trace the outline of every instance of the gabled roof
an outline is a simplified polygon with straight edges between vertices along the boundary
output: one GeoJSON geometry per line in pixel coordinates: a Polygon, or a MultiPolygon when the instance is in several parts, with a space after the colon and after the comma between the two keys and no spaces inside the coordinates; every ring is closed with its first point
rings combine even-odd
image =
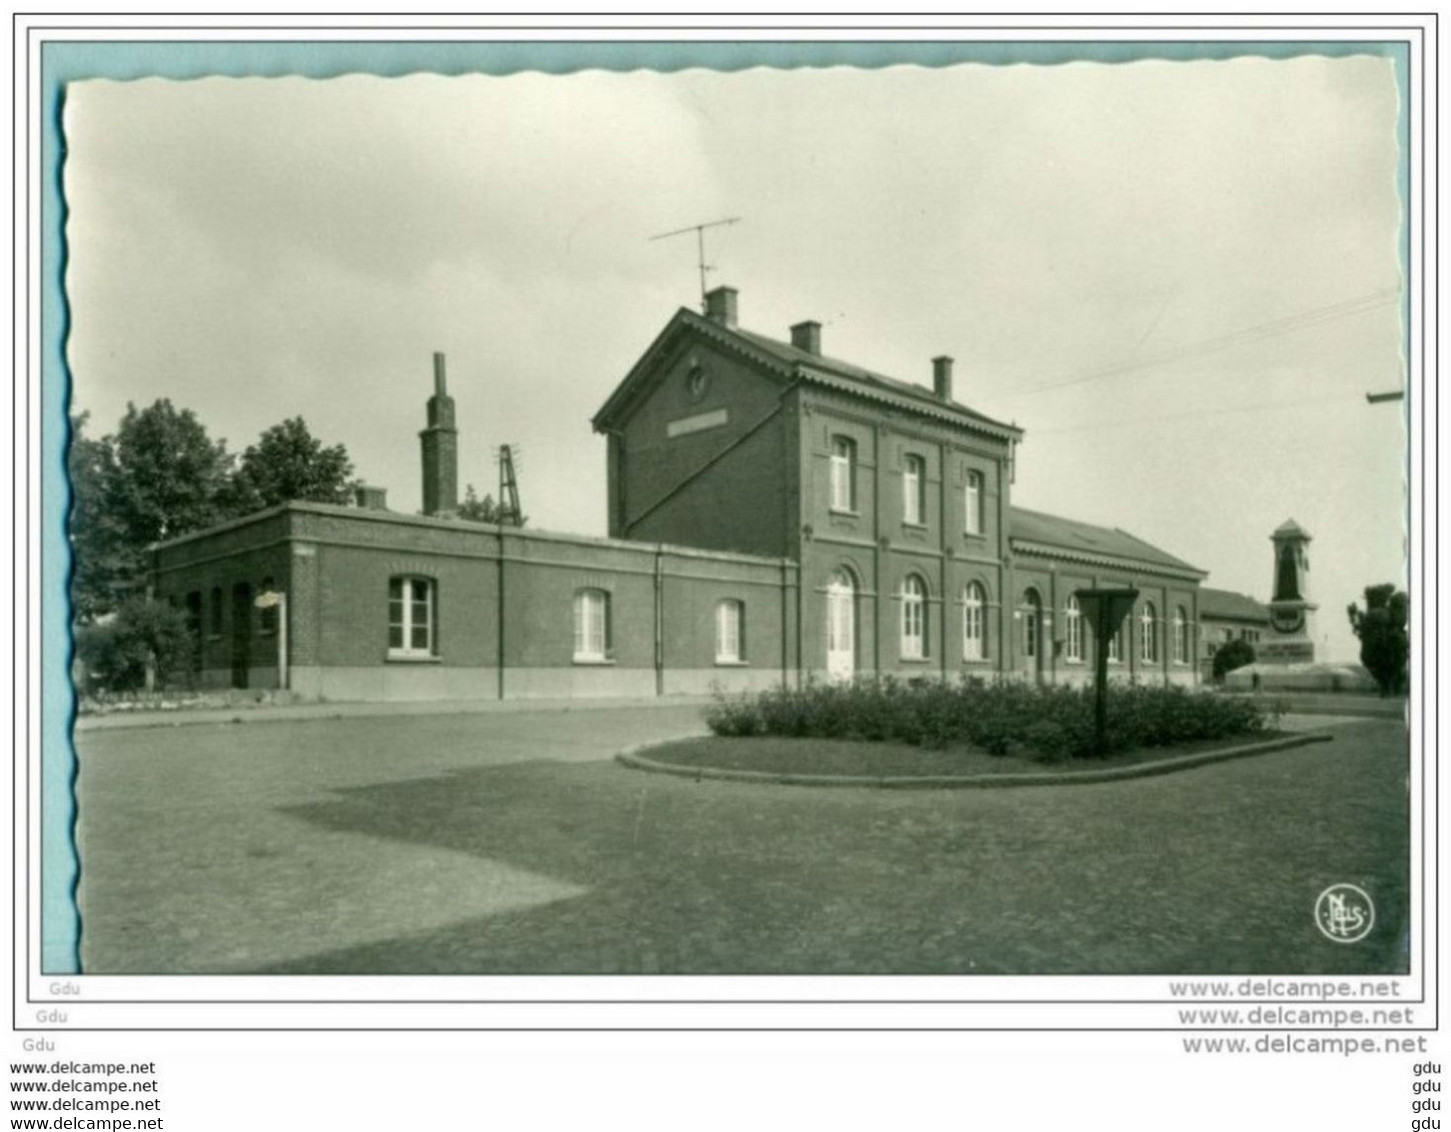
{"type": "Polygon", "coordinates": [[[1106,528],[1014,506],[1010,508],[1009,525],[1010,542],[1015,551],[1071,559],[1096,565],[1125,567],[1198,579],[1208,576],[1206,572],[1123,530],[1106,528]]]}
{"type": "Polygon", "coordinates": [[[1201,587],[1199,591],[1199,610],[1201,618],[1226,619],[1267,623],[1269,618],[1268,608],[1252,597],[1237,592],[1201,587]]]}
{"type": "Polygon", "coordinates": [[[887,377],[843,361],[803,351],[790,344],[708,319],[681,307],[592,419],[597,432],[608,428],[647,381],[655,363],[669,349],[679,332],[693,332],[728,350],[734,350],[788,381],[803,381],[1007,439],[1021,439],[1022,430],[979,413],[954,401],[938,399],[927,387],[887,377]]]}

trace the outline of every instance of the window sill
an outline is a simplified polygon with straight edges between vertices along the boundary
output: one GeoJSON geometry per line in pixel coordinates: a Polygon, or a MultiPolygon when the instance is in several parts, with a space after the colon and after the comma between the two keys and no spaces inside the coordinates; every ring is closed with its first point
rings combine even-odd
{"type": "Polygon", "coordinates": [[[903,520],[902,525],[905,529],[923,533],[927,533],[930,529],[929,524],[907,520],[903,520]]]}
{"type": "Polygon", "coordinates": [[[829,513],[833,516],[852,518],[860,518],[861,514],[858,510],[846,509],[835,507],[829,507],[829,513]]]}
{"type": "Polygon", "coordinates": [[[922,664],[924,665],[933,663],[934,658],[926,656],[904,656],[899,658],[900,662],[906,664],[922,664]]]}
{"type": "Polygon", "coordinates": [[[965,530],[962,537],[985,542],[987,538],[986,532],[981,531],[965,530]]]}
{"type": "Polygon", "coordinates": [[[714,662],[715,667],[733,667],[740,668],[749,667],[751,663],[747,660],[741,659],[734,660],[717,658],[714,662]]]}
{"type": "Polygon", "coordinates": [[[613,658],[605,657],[587,657],[575,656],[572,661],[573,664],[581,666],[612,666],[616,663],[613,658]]]}
{"type": "Polygon", "coordinates": [[[991,658],[985,657],[979,658],[963,658],[961,664],[968,666],[984,666],[992,664],[991,658]]]}
{"type": "Polygon", "coordinates": [[[386,663],[417,664],[441,664],[441,656],[430,654],[410,654],[389,652],[386,657],[386,663]]]}

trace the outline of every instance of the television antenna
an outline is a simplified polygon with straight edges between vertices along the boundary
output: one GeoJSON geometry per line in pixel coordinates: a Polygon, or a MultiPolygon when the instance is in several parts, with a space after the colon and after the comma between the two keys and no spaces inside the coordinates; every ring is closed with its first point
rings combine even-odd
{"type": "Polygon", "coordinates": [[[741,217],[732,217],[684,227],[668,232],[649,237],[647,243],[694,232],[697,237],[698,265],[700,281],[702,312],[705,308],[705,298],[707,291],[707,273],[716,268],[706,262],[704,239],[704,231],[709,228],[733,225],[741,221],[741,217]]]}

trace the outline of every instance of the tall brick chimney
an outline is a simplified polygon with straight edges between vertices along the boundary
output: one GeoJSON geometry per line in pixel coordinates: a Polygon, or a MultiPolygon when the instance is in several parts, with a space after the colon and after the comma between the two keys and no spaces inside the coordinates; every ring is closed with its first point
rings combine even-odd
{"type": "Polygon", "coordinates": [[[458,505],[458,434],[455,425],[455,406],[446,389],[445,354],[437,352],[433,354],[435,393],[427,402],[427,427],[420,432],[423,476],[423,511],[427,516],[455,512],[458,505]]]}
{"type": "Polygon", "coordinates": [[[953,358],[946,356],[940,356],[933,359],[933,385],[935,397],[945,401],[953,399],[953,358]]]}
{"type": "Polygon", "coordinates": [[[792,346],[807,353],[820,356],[821,352],[821,323],[811,320],[807,320],[792,326],[790,330],[792,346]]]}
{"type": "Polygon", "coordinates": [[[737,289],[723,285],[705,294],[705,318],[730,328],[737,327],[737,289]]]}

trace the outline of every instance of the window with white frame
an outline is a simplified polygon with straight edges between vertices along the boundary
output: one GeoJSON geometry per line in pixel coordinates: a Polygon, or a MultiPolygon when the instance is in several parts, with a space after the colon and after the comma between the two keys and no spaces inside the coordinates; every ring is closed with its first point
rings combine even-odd
{"type": "Polygon", "coordinates": [[[610,641],[610,624],[609,593],[598,589],[584,589],[576,592],[574,600],[574,661],[598,662],[608,660],[610,641]]]}
{"type": "Polygon", "coordinates": [[[1153,663],[1157,661],[1157,635],[1156,612],[1155,608],[1151,602],[1146,602],[1142,609],[1140,617],[1140,659],[1147,663],[1153,663]]]}
{"type": "Polygon", "coordinates": [[[1064,652],[1066,660],[1070,662],[1081,662],[1084,656],[1083,643],[1083,623],[1080,605],[1076,595],[1069,595],[1065,607],[1065,637],[1064,652]]]}
{"type": "Polygon", "coordinates": [[[983,474],[974,470],[969,470],[966,475],[965,498],[965,531],[970,534],[981,534],[983,530],[983,474]]]}
{"type": "Polygon", "coordinates": [[[1114,663],[1122,663],[1123,652],[1122,641],[1123,633],[1122,624],[1110,637],[1107,648],[1107,660],[1114,663]]]}
{"type": "Polygon", "coordinates": [[[831,508],[840,511],[856,511],[856,445],[850,438],[838,436],[833,438],[831,458],[831,508]]]}
{"type": "Polygon", "coordinates": [[[388,653],[390,657],[431,657],[435,650],[435,585],[431,579],[416,577],[393,577],[389,583],[389,624],[388,653]]]}
{"type": "Polygon", "coordinates": [[[743,640],[744,604],[737,600],[723,600],[716,605],[716,663],[741,663],[744,658],[743,640]]]}
{"type": "Polygon", "coordinates": [[[904,457],[903,466],[903,510],[904,522],[918,525],[922,524],[925,511],[925,461],[921,456],[909,454],[904,457]]]}
{"type": "Polygon", "coordinates": [[[1174,658],[1177,663],[1187,664],[1190,658],[1189,623],[1184,606],[1176,606],[1174,616],[1174,658]]]}
{"type": "Polygon", "coordinates": [[[926,585],[918,575],[908,575],[903,582],[902,589],[901,656],[906,659],[921,659],[927,657],[926,616],[926,585]]]}
{"type": "Polygon", "coordinates": [[[983,587],[975,582],[968,585],[964,594],[963,615],[963,656],[965,660],[981,660],[987,657],[986,626],[986,596],[983,587]]]}

